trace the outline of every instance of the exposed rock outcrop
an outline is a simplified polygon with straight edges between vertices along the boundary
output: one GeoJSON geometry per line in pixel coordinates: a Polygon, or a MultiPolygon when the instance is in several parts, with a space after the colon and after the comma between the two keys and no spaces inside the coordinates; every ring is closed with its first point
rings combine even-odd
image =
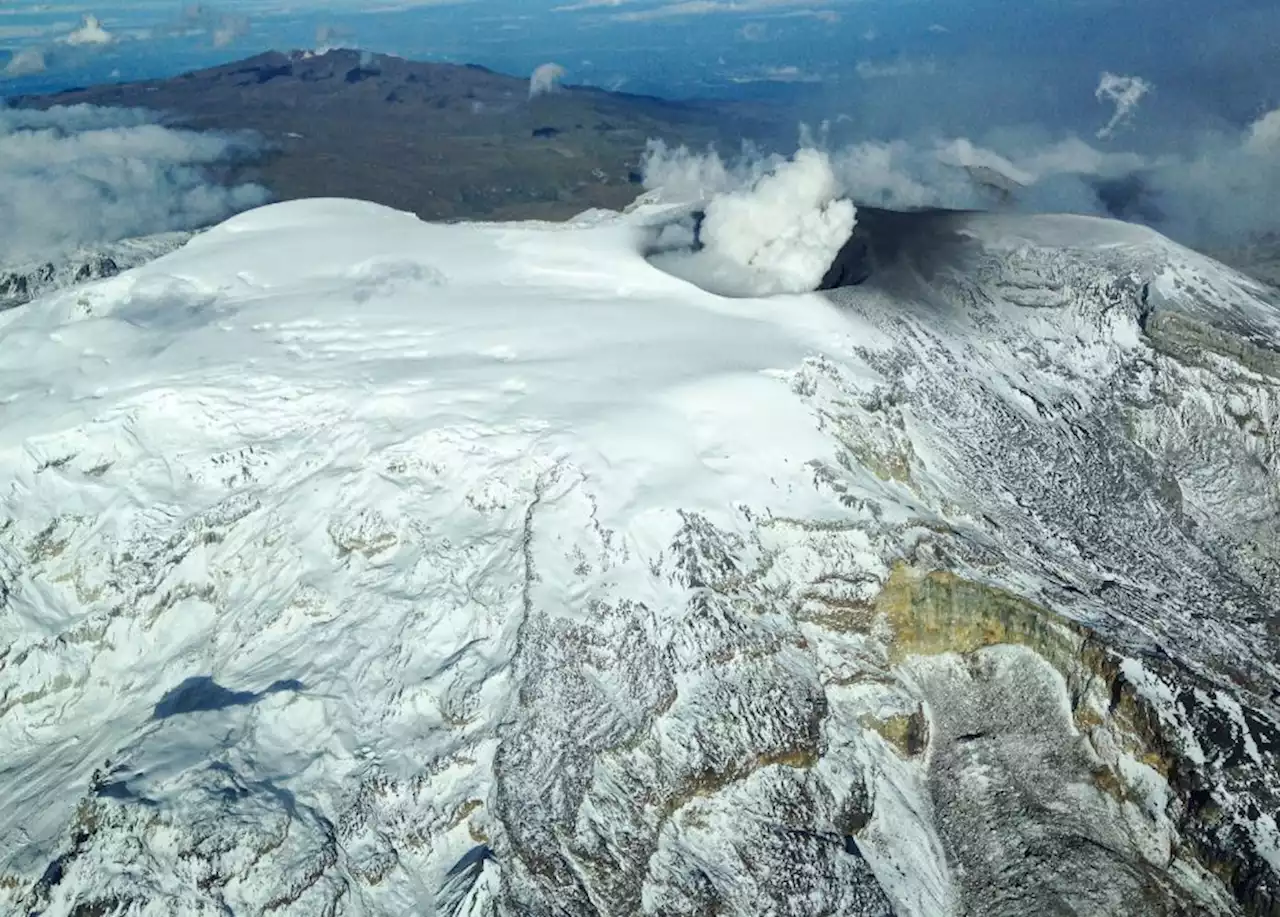
{"type": "Polygon", "coordinates": [[[0,265],[0,311],[23,305],[45,294],[91,281],[112,277],[125,270],[148,262],[181,246],[192,236],[186,232],[171,232],[76,250],[36,263],[0,265]]]}

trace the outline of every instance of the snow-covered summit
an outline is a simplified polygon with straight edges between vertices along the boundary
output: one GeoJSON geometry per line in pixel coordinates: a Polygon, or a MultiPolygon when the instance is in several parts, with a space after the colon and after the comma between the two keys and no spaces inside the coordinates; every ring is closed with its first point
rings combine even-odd
{"type": "Polygon", "coordinates": [[[1276,743],[1278,512],[1276,311],[1260,287],[1156,237],[1113,238],[1108,224],[971,215],[883,258],[866,286],[834,294],[722,299],[645,260],[674,211],[656,205],[559,224],[434,225],[366,203],[315,199],[241,214],[148,265],[0,316],[0,911],[51,914],[705,914],[1016,914],[1066,900],[1081,914],[1258,913],[1277,899],[1276,743]]]}

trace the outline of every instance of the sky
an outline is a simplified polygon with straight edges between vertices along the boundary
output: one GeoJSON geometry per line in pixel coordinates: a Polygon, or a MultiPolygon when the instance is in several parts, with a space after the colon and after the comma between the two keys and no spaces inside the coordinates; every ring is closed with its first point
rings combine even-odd
{"type": "MultiPolygon", "coordinates": [[[[480,64],[516,75],[557,73],[563,82],[672,97],[770,98],[789,102],[798,135],[829,150],[843,188],[886,203],[978,204],[967,181],[961,195],[937,162],[993,168],[1008,179],[1035,187],[1023,196],[1037,209],[1098,210],[1100,181],[1121,199],[1113,213],[1153,223],[1181,240],[1205,245],[1280,225],[1280,7],[1272,0],[582,0],[234,0],[188,4],[167,0],[79,3],[0,0],[0,97],[120,80],[166,76],[271,50],[353,47],[425,60],[480,64]]],[[[161,137],[158,127],[126,124],[112,128],[157,138],[165,152],[145,166],[163,177],[148,187],[186,191],[188,175],[211,155],[189,137],[161,137]]],[[[97,132],[64,157],[92,187],[97,160],[83,150],[113,138],[97,132]]],[[[25,167],[4,150],[19,144],[0,122],[0,189],[25,167]]],[[[655,168],[680,173],[659,156],[655,168]]]]}

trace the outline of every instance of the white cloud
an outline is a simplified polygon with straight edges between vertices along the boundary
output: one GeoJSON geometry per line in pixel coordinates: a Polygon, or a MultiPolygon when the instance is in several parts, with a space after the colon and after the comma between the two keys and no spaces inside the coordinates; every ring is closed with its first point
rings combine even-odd
{"type": "Polygon", "coordinates": [[[1118,127],[1128,123],[1140,102],[1153,88],[1151,84],[1139,77],[1118,75],[1108,72],[1104,72],[1095,91],[1096,98],[1100,101],[1112,103],[1115,107],[1114,113],[1108,123],[1098,131],[1096,136],[1100,139],[1106,139],[1112,136],[1118,127]]]}
{"type": "Polygon", "coordinates": [[[931,60],[917,61],[905,59],[899,59],[885,62],[861,61],[857,64],[855,70],[860,78],[866,80],[899,78],[923,75],[934,75],[938,72],[937,63],[931,60]]]}
{"type": "Polygon", "coordinates": [[[978,147],[966,138],[957,138],[938,147],[937,154],[940,162],[970,170],[981,169],[990,171],[1016,185],[1027,186],[1036,181],[1036,175],[1018,167],[1008,159],[993,151],[978,147]]]}
{"type": "Polygon", "coordinates": [[[7,77],[16,77],[38,73],[45,71],[47,64],[44,52],[38,48],[25,48],[15,53],[7,63],[2,73],[7,77]]]}
{"type": "Polygon", "coordinates": [[[248,31],[247,20],[239,19],[225,21],[217,26],[212,33],[212,42],[214,47],[219,48],[225,47],[231,44],[237,39],[244,36],[248,31]]]}
{"type": "Polygon", "coordinates": [[[113,35],[104,28],[95,15],[86,13],[81,27],[71,32],[62,39],[66,44],[78,46],[85,45],[104,45],[112,43],[115,39],[113,35]]]}
{"type": "Polygon", "coordinates": [[[30,5],[20,4],[18,5],[0,6],[0,16],[30,17],[34,14],[80,14],[83,9],[83,5],[60,5],[44,4],[30,5]]]}
{"type": "MultiPolygon", "coordinates": [[[[981,203],[959,160],[992,162],[983,152],[964,148],[968,141],[953,141],[932,146],[911,144],[905,141],[868,141],[834,150],[827,149],[827,124],[817,131],[801,130],[799,149],[822,150],[839,185],[839,194],[869,205],[892,207],[950,206],[975,207],[981,203]],[[946,162],[949,150],[955,162],[946,162]]],[[[708,201],[723,193],[752,187],[786,161],[778,155],[763,155],[748,146],[738,158],[727,161],[716,152],[696,153],[682,147],[673,149],[661,143],[652,143],[646,153],[643,170],[645,187],[659,193],[662,200],[674,203],[708,201]]]]}
{"type": "Polygon", "coordinates": [[[805,71],[794,65],[764,67],[759,70],[729,77],[731,81],[740,84],[762,82],[787,83],[816,83],[821,82],[821,76],[805,71]]]}
{"type": "Polygon", "coordinates": [[[705,202],[699,236],[703,248],[694,252],[690,247],[691,237],[659,238],[657,243],[667,250],[653,258],[655,264],[702,287],[724,295],[753,295],[813,291],[854,229],[856,210],[851,201],[842,197],[843,190],[827,153],[811,148],[800,149],[792,159],[752,157],[730,168],[716,153],[694,154],[683,148],[673,150],[658,142],[648,148],[644,165],[645,187],[671,202],[705,202]]]}
{"type": "Polygon", "coordinates": [[[210,181],[205,168],[251,152],[254,147],[242,138],[166,128],[155,123],[154,112],[75,106],[42,111],[0,109],[0,250],[9,261],[45,257],[76,246],[169,230],[195,228],[265,201],[264,189],[248,185],[225,187],[210,181]]]}
{"type": "Polygon", "coordinates": [[[745,184],[753,177],[741,171],[748,163],[739,162],[735,173],[716,152],[702,154],[693,152],[682,146],[673,148],[660,141],[651,141],[647,149],[643,165],[644,186],[647,190],[660,192],[664,200],[672,202],[693,202],[706,200],[711,196],[745,184]]]}
{"type": "Polygon", "coordinates": [[[941,171],[928,154],[903,141],[888,142],[865,142],[842,149],[834,158],[835,168],[842,182],[844,192],[854,199],[865,204],[897,208],[911,208],[935,205],[969,203],[970,186],[958,173],[941,171]]]}
{"type": "Polygon", "coordinates": [[[206,4],[197,2],[185,5],[176,19],[152,30],[151,37],[208,35],[214,47],[221,48],[229,45],[249,32],[250,23],[248,17],[238,13],[228,12],[206,4]]]}
{"type": "Polygon", "coordinates": [[[535,68],[531,74],[529,86],[529,97],[533,98],[539,95],[554,91],[559,85],[560,81],[566,73],[565,68],[555,63],[545,63],[535,68]]]}
{"type": "Polygon", "coordinates": [[[1251,152],[1260,154],[1273,153],[1280,155],[1280,107],[1264,115],[1251,125],[1245,143],[1245,148],[1251,152]]]}
{"type": "Polygon", "coordinates": [[[841,190],[827,154],[812,149],[800,150],[792,160],[780,164],[750,187],[715,196],[707,205],[700,235],[707,252],[758,275],[758,292],[801,292],[816,288],[836,254],[852,234],[856,213],[852,202],[840,198],[841,190]]]}
{"type": "Polygon", "coordinates": [[[581,0],[579,2],[553,7],[551,12],[574,12],[617,7],[632,2],[632,0],[581,0]]]}
{"type": "Polygon", "coordinates": [[[343,27],[326,24],[316,26],[315,35],[315,50],[321,52],[338,48],[351,47],[355,41],[355,34],[343,27]]]}
{"type": "Polygon", "coordinates": [[[739,38],[746,41],[758,42],[767,40],[773,36],[768,23],[799,19],[812,19],[828,24],[834,24],[841,21],[841,15],[833,9],[788,9],[780,11],[762,9],[751,14],[767,18],[769,22],[758,20],[746,23],[736,32],[739,38]]]}
{"type": "MultiPolygon", "coordinates": [[[[894,208],[986,208],[998,203],[1024,211],[1111,214],[1145,222],[1183,243],[1209,248],[1234,246],[1260,232],[1275,231],[1280,205],[1280,112],[1280,108],[1260,116],[1247,129],[1227,134],[1204,132],[1186,140],[1176,152],[1155,155],[1102,149],[1073,134],[1049,140],[1037,131],[1002,132],[985,144],[960,136],[918,141],[865,141],[833,149],[827,124],[817,131],[802,131],[799,147],[824,152],[838,185],[838,195],[866,205],[894,208]]],[[[653,145],[645,159],[645,186],[672,202],[705,202],[725,193],[751,187],[784,160],[747,150],[738,159],[726,160],[713,152],[698,153],[653,145]]]]}
{"type": "Polygon", "coordinates": [[[1061,175],[1078,175],[1115,177],[1141,170],[1147,166],[1147,159],[1135,153],[1115,152],[1104,152],[1090,145],[1078,137],[1070,137],[1056,143],[1020,153],[1019,159],[1022,169],[1031,176],[1033,181],[1046,176],[1061,175]]]}
{"type": "MultiPolygon", "coordinates": [[[[635,22],[671,18],[714,14],[755,13],[781,8],[794,7],[811,7],[817,4],[812,0],[680,0],[680,2],[671,3],[649,8],[616,14],[614,18],[618,20],[635,22]]],[[[828,16],[831,11],[813,11],[828,16]]]]}

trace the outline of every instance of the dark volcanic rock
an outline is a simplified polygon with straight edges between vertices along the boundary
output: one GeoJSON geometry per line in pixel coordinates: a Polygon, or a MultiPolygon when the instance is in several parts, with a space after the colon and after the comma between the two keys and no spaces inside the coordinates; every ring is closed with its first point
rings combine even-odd
{"type": "Polygon", "coordinates": [[[894,263],[907,245],[916,253],[925,252],[934,244],[941,244],[952,235],[956,222],[966,212],[940,209],[923,209],[912,211],[897,211],[859,205],[857,209],[857,222],[850,238],[837,254],[819,286],[819,290],[831,290],[863,284],[882,266],[894,263]]]}

